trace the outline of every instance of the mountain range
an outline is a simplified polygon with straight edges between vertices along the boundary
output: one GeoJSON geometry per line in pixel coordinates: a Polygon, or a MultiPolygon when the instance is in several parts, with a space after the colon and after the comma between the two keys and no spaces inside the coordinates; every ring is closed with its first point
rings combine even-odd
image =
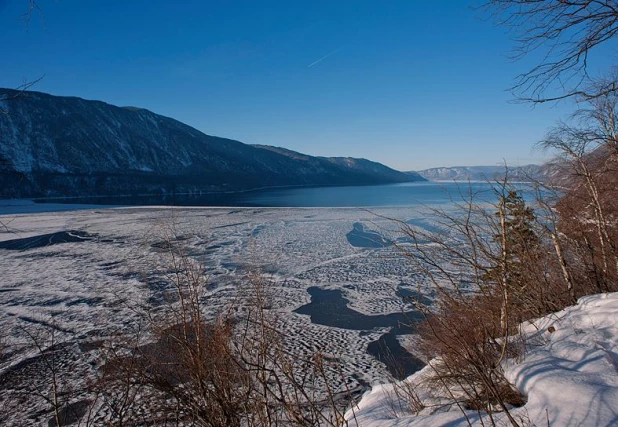
{"type": "Polygon", "coordinates": [[[487,166],[465,166],[439,167],[427,169],[416,172],[411,172],[413,175],[418,174],[427,180],[438,181],[490,181],[501,180],[506,176],[513,181],[543,181],[551,172],[547,166],[542,166],[532,164],[523,166],[511,166],[505,167],[505,165],[487,166]]]}
{"type": "Polygon", "coordinates": [[[17,197],[83,196],[157,193],[216,192],[280,186],[362,185],[423,181],[417,173],[404,173],[365,159],[345,157],[315,157],[280,148],[263,145],[249,145],[234,140],[207,135],[178,121],[140,108],[115,106],[99,101],[90,101],[75,97],[63,97],[30,91],[21,93],[0,88],[0,99],[12,99],[0,102],[0,198],[17,197]]]}

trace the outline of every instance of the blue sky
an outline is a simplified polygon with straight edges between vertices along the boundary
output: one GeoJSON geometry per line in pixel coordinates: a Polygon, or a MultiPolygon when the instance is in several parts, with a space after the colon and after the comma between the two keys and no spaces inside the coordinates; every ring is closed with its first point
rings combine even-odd
{"type": "Polygon", "coordinates": [[[531,65],[529,59],[515,63],[507,57],[513,45],[505,31],[480,18],[470,7],[474,2],[462,0],[308,1],[282,0],[151,1],[39,0],[43,15],[34,14],[28,27],[18,20],[27,7],[28,0],[0,0],[0,36],[3,44],[0,87],[16,87],[24,79],[44,77],[33,90],[100,100],[113,104],[138,106],[178,119],[208,134],[236,139],[243,142],[275,145],[314,155],[366,157],[405,171],[437,166],[498,164],[503,160],[520,165],[543,160],[544,155],[531,149],[555,121],[573,109],[568,103],[533,107],[513,102],[508,90],[517,75],[531,65]]]}

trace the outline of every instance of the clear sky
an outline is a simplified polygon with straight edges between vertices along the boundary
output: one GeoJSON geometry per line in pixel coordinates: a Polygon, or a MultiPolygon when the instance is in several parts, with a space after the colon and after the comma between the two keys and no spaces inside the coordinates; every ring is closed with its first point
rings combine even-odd
{"type": "Polygon", "coordinates": [[[312,155],[365,157],[404,171],[437,166],[498,164],[504,159],[512,166],[543,161],[543,155],[531,149],[553,123],[573,108],[568,104],[532,106],[514,103],[508,90],[517,75],[531,65],[529,61],[514,62],[507,57],[513,45],[508,34],[472,10],[473,0],[304,0],[199,0],[189,1],[137,0],[38,0],[43,14],[34,14],[28,27],[18,19],[28,6],[28,0],[0,0],[1,87],[17,87],[23,79],[43,78],[32,90],[99,100],[122,106],[139,106],[182,121],[206,133],[252,143],[280,146],[312,155]]]}

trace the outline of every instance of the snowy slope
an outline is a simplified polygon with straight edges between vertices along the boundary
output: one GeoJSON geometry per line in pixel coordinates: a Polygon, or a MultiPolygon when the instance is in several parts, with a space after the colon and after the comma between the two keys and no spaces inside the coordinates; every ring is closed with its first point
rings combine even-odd
{"type": "MultiPolygon", "coordinates": [[[[517,362],[511,360],[505,365],[506,377],[529,399],[524,407],[513,409],[512,413],[521,425],[554,426],[603,426],[618,425],[618,293],[587,296],[580,299],[577,305],[524,325],[523,329],[528,338],[529,349],[523,361],[517,362]],[[550,327],[556,331],[549,332],[550,327]]],[[[377,386],[364,396],[360,403],[347,414],[348,419],[357,420],[351,424],[365,427],[380,426],[448,426],[468,425],[464,416],[457,408],[425,409],[416,416],[393,404],[393,385],[377,386]]],[[[414,385],[426,404],[436,403],[439,399],[422,386],[423,377],[429,375],[431,368],[427,367],[405,380],[414,385]]],[[[478,414],[471,411],[466,414],[473,424],[481,425],[478,414]]],[[[502,425],[509,425],[504,414],[494,414],[494,418],[502,425]]],[[[486,425],[491,425],[486,415],[483,420],[486,425]]]]}

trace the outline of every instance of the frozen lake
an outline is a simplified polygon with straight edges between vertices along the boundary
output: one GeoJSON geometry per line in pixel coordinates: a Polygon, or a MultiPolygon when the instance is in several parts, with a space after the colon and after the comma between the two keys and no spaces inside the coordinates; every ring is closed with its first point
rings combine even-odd
{"type": "MultiPolygon", "coordinates": [[[[202,265],[209,284],[202,301],[211,316],[230,308],[246,286],[249,275],[258,270],[266,280],[272,309],[283,322],[290,347],[301,355],[319,350],[344,362],[341,376],[332,380],[357,391],[371,384],[387,381],[395,371],[384,355],[389,352],[397,358],[405,357],[400,343],[410,342],[414,327],[401,326],[404,318],[414,318],[413,307],[401,298],[420,289],[431,298],[432,286],[389,241],[399,238],[397,219],[427,230],[436,230],[426,206],[448,207],[451,202],[443,188],[458,189],[453,182],[444,186],[428,183],[396,186],[271,190],[250,195],[246,200],[290,200],[313,193],[331,197],[339,191],[352,192],[359,197],[362,192],[384,193],[380,201],[393,200],[389,194],[411,191],[418,195],[408,206],[355,208],[337,207],[268,208],[231,207],[144,207],[98,208],[92,205],[80,210],[69,210],[67,205],[7,203],[2,207],[0,234],[0,327],[2,341],[13,350],[0,357],[0,381],[15,385],[14,378],[22,378],[19,387],[42,380],[33,375],[31,366],[36,365],[36,352],[25,347],[24,329],[52,324],[56,339],[67,353],[65,365],[77,390],[96,367],[96,345],[91,345],[117,333],[138,320],[137,307],[141,310],[157,310],[170,292],[169,275],[169,244],[177,245],[202,265]],[[328,308],[336,308],[339,318],[328,316],[328,308]],[[47,207],[57,212],[36,212],[47,207]]],[[[18,416],[40,412],[39,404],[27,401],[14,411],[18,416]]],[[[404,371],[419,369],[419,362],[411,357],[404,362],[404,371]]],[[[0,402],[11,389],[0,390],[0,402]]],[[[488,191],[485,183],[477,189],[488,191]]]]}

